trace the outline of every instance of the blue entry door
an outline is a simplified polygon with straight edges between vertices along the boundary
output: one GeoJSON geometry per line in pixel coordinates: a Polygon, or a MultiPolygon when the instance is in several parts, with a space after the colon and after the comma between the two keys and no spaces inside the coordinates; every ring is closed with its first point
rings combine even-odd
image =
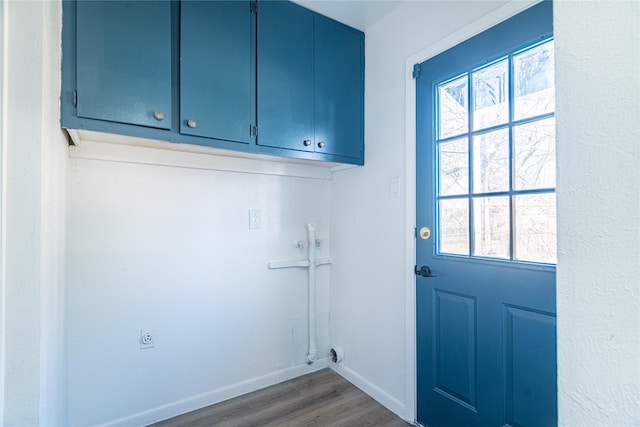
{"type": "Polygon", "coordinates": [[[555,198],[555,103],[551,2],[543,2],[435,57],[416,66],[417,92],[417,246],[416,286],[417,298],[417,417],[420,424],[431,427],[446,426],[557,426],[555,282],[556,242],[555,198]]]}

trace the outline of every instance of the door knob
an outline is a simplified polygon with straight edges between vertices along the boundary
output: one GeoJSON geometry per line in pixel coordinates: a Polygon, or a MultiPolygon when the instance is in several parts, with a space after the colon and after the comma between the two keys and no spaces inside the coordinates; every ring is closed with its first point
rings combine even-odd
{"type": "Polygon", "coordinates": [[[433,275],[431,269],[426,265],[421,266],[419,270],[417,264],[414,268],[414,273],[417,275],[424,277],[438,277],[435,275],[433,275]]]}
{"type": "Polygon", "coordinates": [[[419,233],[420,238],[424,240],[428,240],[429,239],[431,235],[431,231],[429,227],[424,226],[420,228],[419,233]]]}

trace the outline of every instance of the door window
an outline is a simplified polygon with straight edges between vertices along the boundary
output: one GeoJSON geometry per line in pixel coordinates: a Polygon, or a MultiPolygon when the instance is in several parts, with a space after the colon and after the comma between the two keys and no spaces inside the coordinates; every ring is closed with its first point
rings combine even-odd
{"type": "Polygon", "coordinates": [[[556,164],[554,59],[553,39],[548,39],[499,58],[483,66],[438,83],[435,93],[436,186],[437,254],[547,264],[556,264],[556,221],[555,174],[556,164]]]}

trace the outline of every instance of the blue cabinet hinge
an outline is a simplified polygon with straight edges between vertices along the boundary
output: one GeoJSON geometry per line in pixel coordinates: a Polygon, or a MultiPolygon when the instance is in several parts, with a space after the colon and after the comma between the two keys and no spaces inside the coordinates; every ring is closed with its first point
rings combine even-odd
{"type": "Polygon", "coordinates": [[[258,9],[258,5],[257,1],[253,1],[251,2],[250,3],[250,9],[251,13],[256,13],[257,15],[258,9]]]}
{"type": "Polygon", "coordinates": [[[419,78],[421,73],[421,64],[415,64],[413,68],[413,70],[412,77],[415,79],[419,78]]]}
{"type": "Polygon", "coordinates": [[[73,96],[73,103],[74,107],[77,107],[77,103],[78,99],[77,91],[75,90],[74,89],[73,96]]]}

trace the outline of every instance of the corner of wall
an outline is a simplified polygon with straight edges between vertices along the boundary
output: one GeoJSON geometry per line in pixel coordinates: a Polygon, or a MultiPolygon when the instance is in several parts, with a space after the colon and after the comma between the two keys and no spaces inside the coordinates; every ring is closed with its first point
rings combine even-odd
{"type": "MultiPolygon", "coordinates": [[[[5,58],[7,50],[5,42],[6,40],[5,32],[7,27],[5,18],[7,2],[0,2],[0,111],[0,396],[6,396],[5,389],[5,328],[6,322],[4,321],[5,313],[5,309],[4,305],[5,299],[5,242],[4,233],[5,215],[4,184],[5,180],[4,176],[5,172],[4,162],[5,132],[4,124],[5,100],[5,67],[6,63],[5,58]]],[[[4,425],[4,411],[5,399],[0,397],[0,425],[4,425]]]]}
{"type": "Polygon", "coordinates": [[[42,77],[42,111],[41,186],[41,232],[40,265],[41,300],[46,302],[41,305],[40,368],[41,372],[40,395],[40,424],[65,425],[66,391],[66,373],[64,351],[64,291],[66,264],[65,232],[66,218],[66,179],[67,141],[60,126],[61,48],[62,12],[62,3],[58,1],[43,2],[43,12],[42,77]]]}
{"type": "Polygon", "coordinates": [[[65,264],[64,245],[66,162],[66,143],[59,125],[61,1],[45,2],[2,2],[2,117],[1,121],[2,165],[1,231],[2,289],[0,365],[0,387],[11,392],[0,393],[0,425],[64,425],[64,348],[63,297],[65,264]]]}

